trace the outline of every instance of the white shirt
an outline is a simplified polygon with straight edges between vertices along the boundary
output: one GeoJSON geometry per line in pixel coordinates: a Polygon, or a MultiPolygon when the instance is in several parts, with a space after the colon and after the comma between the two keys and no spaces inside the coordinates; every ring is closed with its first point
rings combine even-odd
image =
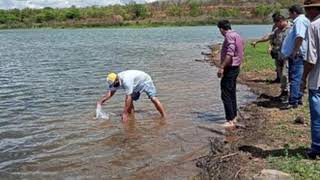
{"type": "Polygon", "coordinates": [[[133,93],[141,93],[144,89],[146,87],[146,83],[148,82],[152,82],[152,80],[150,76],[146,73],[142,71],[136,70],[129,70],[125,71],[118,73],[118,77],[120,81],[120,85],[118,88],[114,88],[110,89],[110,90],[114,91],[120,88],[124,89],[126,94],[126,95],[130,95],[133,93]]]}
{"type": "Polygon", "coordinates": [[[320,86],[320,16],[319,14],[311,23],[311,24],[308,29],[307,34],[307,50],[306,61],[311,64],[314,64],[315,66],[312,70],[309,75],[308,82],[308,88],[312,90],[318,90],[320,86]]]}

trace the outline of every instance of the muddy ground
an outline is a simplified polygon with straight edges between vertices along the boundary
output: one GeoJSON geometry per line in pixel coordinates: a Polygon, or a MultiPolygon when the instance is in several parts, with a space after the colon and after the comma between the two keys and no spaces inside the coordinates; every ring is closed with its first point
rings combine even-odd
{"type": "MultiPolygon", "coordinates": [[[[293,123],[295,117],[299,113],[292,113],[292,110],[282,110],[283,104],[275,98],[280,94],[280,84],[273,84],[269,81],[275,78],[275,71],[264,71],[262,72],[241,72],[238,79],[239,83],[247,85],[252,91],[258,95],[257,100],[240,108],[238,116],[240,126],[235,129],[228,130],[224,142],[220,142],[216,139],[210,139],[210,153],[206,156],[198,158],[197,165],[201,170],[201,174],[193,179],[248,179],[265,168],[270,168],[266,158],[271,154],[283,151],[283,147],[292,141],[297,141],[297,137],[290,137],[286,134],[279,134],[274,128],[277,123],[286,123],[286,126],[291,126],[296,129],[308,131],[309,127],[305,125],[297,125],[293,123]]],[[[202,62],[208,62],[213,66],[219,64],[219,44],[211,47],[213,53],[203,53],[206,57],[202,62]]],[[[304,136],[298,138],[302,143],[309,144],[309,136],[304,136]]],[[[291,151],[297,151],[296,148],[291,151]]]]}

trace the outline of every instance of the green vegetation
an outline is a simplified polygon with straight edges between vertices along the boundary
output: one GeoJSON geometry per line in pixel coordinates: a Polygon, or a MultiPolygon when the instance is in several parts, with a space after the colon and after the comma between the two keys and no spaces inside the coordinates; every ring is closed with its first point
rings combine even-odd
{"type": "Polygon", "coordinates": [[[320,177],[320,164],[318,161],[310,160],[306,160],[304,153],[305,149],[307,148],[306,146],[302,146],[302,147],[297,148],[295,153],[290,155],[289,151],[288,149],[284,149],[282,153],[283,153],[283,155],[279,157],[278,155],[272,155],[268,157],[268,161],[271,163],[272,167],[288,173],[292,175],[295,179],[299,179],[303,180],[308,179],[319,179],[320,177]]]}
{"type": "Polygon", "coordinates": [[[78,8],[74,6],[69,8],[57,9],[47,7],[43,9],[29,9],[31,8],[22,9],[0,10],[0,28],[26,28],[49,27],[57,28],[70,27],[108,27],[113,26],[117,27],[124,26],[144,26],[142,27],[169,25],[169,26],[192,25],[203,25],[215,23],[222,18],[228,18],[234,23],[240,24],[257,23],[270,23],[269,14],[282,7],[286,7],[294,1],[284,1],[271,3],[261,0],[253,3],[242,1],[240,6],[240,1],[226,1],[222,4],[216,0],[203,1],[195,0],[188,0],[186,1],[159,1],[149,4],[141,4],[131,3],[125,6],[117,5],[102,7],[95,6],[83,8],[78,8]]]}
{"type": "Polygon", "coordinates": [[[254,49],[250,44],[250,42],[249,41],[246,45],[245,50],[245,56],[244,63],[242,69],[242,70],[246,72],[250,71],[254,71],[259,72],[263,70],[274,70],[275,68],[274,60],[271,57],[268,53],[268,43],[258,44],[254,49]]]}
{"type": "MultiPolygon", "coordinates": [[[[273,127],[266,131],[265,136],[272,140],[272,145],[276,147],[283,147],[264,151],[268,155],[266,159],[271,169],[276,169],[290,174],[295,179],[301,180],[310,179],[320,179],[320,164],[318,160],[309,160],[306,156],[306,151],[310,145],[310,124],[309,120],[310,118],[309,107],[307,99],[307,95],[304,96],[304,106],[290,110],[285,113],[281,112],[276,113],[275,118],[270,112],[270,118],[268,121],[268,127],[273,127]],[[297,117],[303,117],[305,121],[305,124],[295,124],[294,121],[297,117]]],[[[252,71],[260,72],[264,70],[268,71],[270,70],[274,71],[275,66],[274,61],[267,52],[268,48],[268,43],[264,43],[258,44],[256,48],[253,48],[248,41],[247,43],[245,53],[245,61],[242,68],[245,72],[252,71]]]]}
{"type": "MultiPolygon", "coordinates": [[[[271,169],[276,169],[288,173],[294,177],[294,179],[302,180],[307,179],[320,179],[320,161],[310,160],[306,157],[306,151],[309,147],[310,143],[310,124],[309,120],[310,118],[309,107],[306,94],[304,97],[304,105],[296,109],[289,110],[289,111],[280,115],[276,116],[276,120],[271,118],[268,122],[271,129],[268,130],[265,136],[272,140],[274,146],[283,146],[283,148],[270,150],[268,157],[266,159],[271,169]],[[305,124],[295,124],[293,121],[298,117],[304,117],[305,121],[305,124]]],[[[273,61],[266,52],[268,47],[267,43],[259,44],[254,50],[248,42],[246,49],[246,57],[244,67],[242,67],[248,71],[256,71],[258,72],[262,70],[274,70],[274,66],[273,61]]]]}
{"type": "Polygon", "coordinates": [[[265,17],[272,13],[275,9],[275,11],[279,11],[279,7],[277,6],[273,6],[262,4],[260,6],[259,4],[253,12],[254,15],[261,17],[265,17]]]}
{"type": "Polygon", "coordinates": [[[271,153],[267,159],[271,167],[275,168],[288,173],[292,175],[296,179],[302,179],[300,180],[309,179],[320,179],[320,164],[318,161],[310,160],[306,158],[305,151],[309,148],[310,140],[310,125],[309,121],[306,122],[306,126],[294,124],[292,122],[296,117],[300,116],[306,119],[310,119],[308,104],[305,96],[304,103],[304,107],[289,111],[289,115],[293,119],[282,119],[272,126],[275,128],[271,130],[268,135],[278,141],[282,142],[286,142],[283,149],[279,152],[275,153],[271,153]]]}

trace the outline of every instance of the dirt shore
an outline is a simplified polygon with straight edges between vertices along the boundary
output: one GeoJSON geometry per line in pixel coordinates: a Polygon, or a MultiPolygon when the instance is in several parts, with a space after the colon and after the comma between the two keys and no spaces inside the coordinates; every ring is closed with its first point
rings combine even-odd
{"type": "MultiPolygon", "coordinates": [[[[210,143],[210,152],[207,156],[199,158],[197,163],[197,167],[201,168],[201,172],[197,178],[202,179],[248,179],[262,170],[266,168],[272,168],[267,159],[270,155],[282,156],[285,149],[291,153],[300,153],[306,151],[303,149],[295,148],[302,144],[309,144],[309,129],[308,124],[295,124],[294,119],[299,116],[304,116],[303,108],[296,110],[282,110],[283,104],[275,98],[280,94],[280,84],[273,84],[269,81],[275,78],[275,71],[270,71],[248,72],[241,72],[238,79],[238,83],[247,85],[252,91],[258,95],[257,100],[240,108],[238,116],[241,126],[235,129],[228,131],[224,142],[217,142],[218,140],[212,139],[210,143]],[[291,130],[298,132],[304,132],[297,136],[289,133],[285,130],[291,130]],[[278,129],[279,124],[286,129],[278,129]]],[[[220,55],[219,51],[221,47],[220,45],[215,45],[211,47],[212,53],[206,54],[205,62],[209,62],[213,66],[218,64],[220,55]]]]}

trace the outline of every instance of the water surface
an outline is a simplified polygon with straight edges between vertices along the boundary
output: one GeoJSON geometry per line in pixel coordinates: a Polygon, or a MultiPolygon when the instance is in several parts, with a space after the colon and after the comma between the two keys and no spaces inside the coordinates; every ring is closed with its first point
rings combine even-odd
{"type": "MultiPolygon", "coordinates": [[[[161,179],[183,179],[197,172],[191,160],[192,155],[206,148],[208,137],[214,135],[198,128],[199,124],[223,123],[224,114],[220,97],[219,80],[216,76],[216,68],[193,60],[204,58],[200,52],[209,52],[208,45],[222,41],[222,37],[215,26],[201,27],[154,28],[140,29],[50,29],[28,30],[8,30],[0,31],[0,151],[0,173],[6,178],[60,178],[85,179],[89,178],[120,179],[156,178],[161,179]],[[95,103],[105,92],[107,85],[105,79],[106,73],[112,71],[117,72],[128,69],[138,69],[151,74],[157,88],[159,98],[164,105],[168,115],[167,121],[162,121],[149,100],[144,96],[135,104],[136,108],[135,119],[127,125],[122,124],[120,118],[124,102],[124,93],[120,91],[102,108],[106,111],[114,113],[109,121],[94,120],[95,103]]],[[[233,26],[246,39],[259,37],[270,31],[271,26],[250,26],[233,26]]],[[[238,85],[239,104],[243,104],[253,99],[254,95],[244,86],[238,85]]]]}

